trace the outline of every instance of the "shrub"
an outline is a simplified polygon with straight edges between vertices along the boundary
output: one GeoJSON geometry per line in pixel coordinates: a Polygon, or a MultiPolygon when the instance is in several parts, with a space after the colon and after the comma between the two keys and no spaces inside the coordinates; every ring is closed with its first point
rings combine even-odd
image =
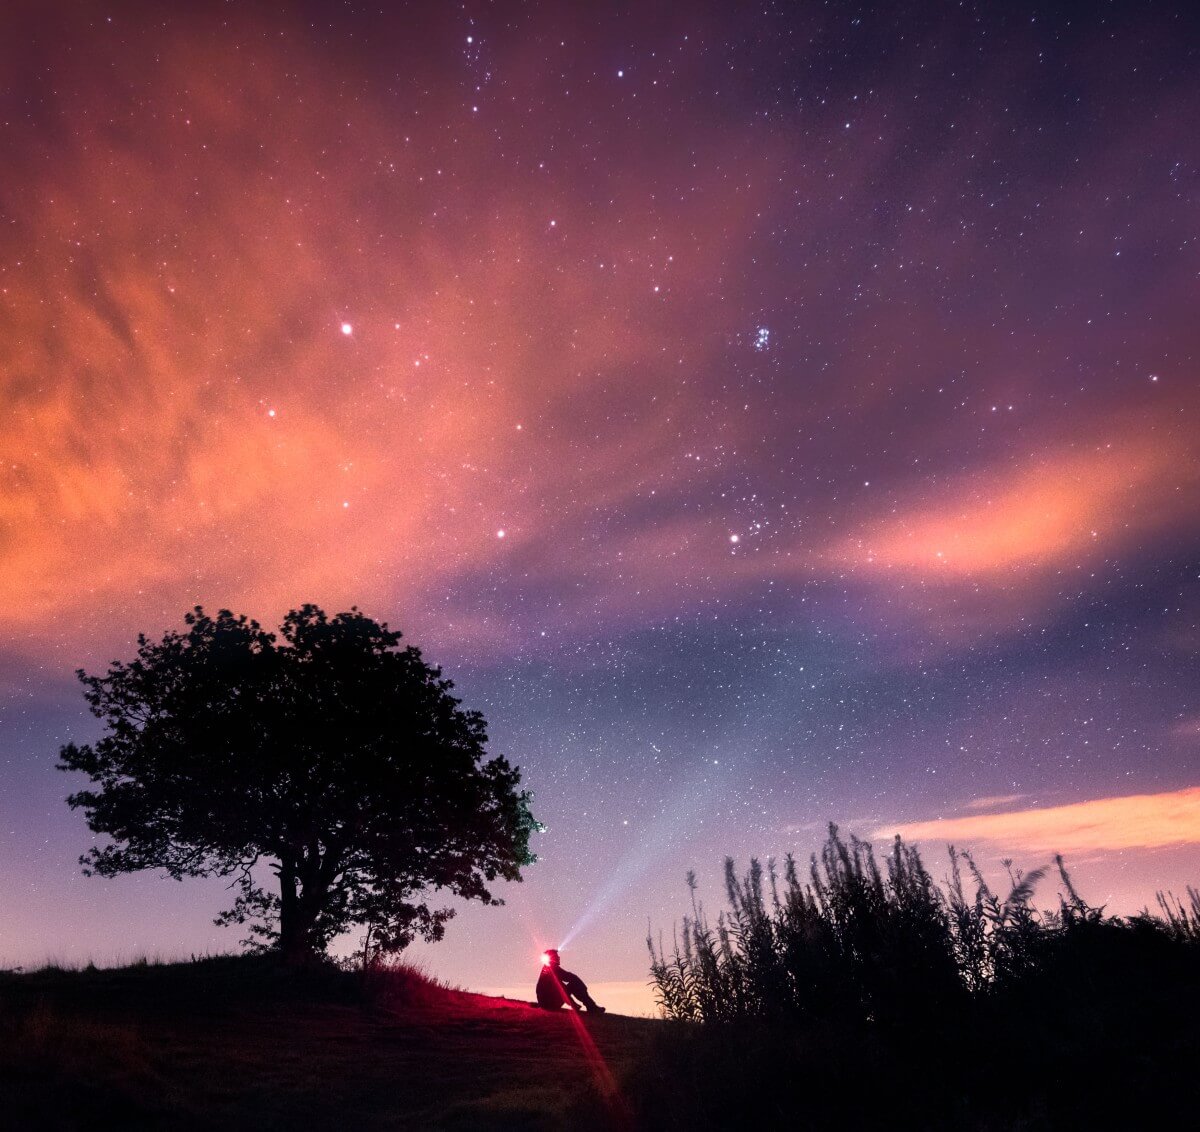
{"type": "Polygon", "coordinates": [[[672,951],[648,937],[652,981],[661,1010],[669,1020],[723,1022],[745,1019],[832,1018],[877,1023],[899,1023],[962,1009],[972,997],[1004,995],[1066,962],[1089,969],[1126,937],[1200,947],[1200,893],[1189,888],[1190,906],[1159,894],[1162,919],[1145,912],[1131,919],[1109,917],[1080,898],[1060,856],[1054,860],[1065,891],[1056,911],[1037,911],[1032,897],[1047,868],[1021,874],[1006,861],[1011,887],[1003,900],[991,890],[970,854],[949,847],[950,875],[944,887],[934,883],[917,850],[897,837],[881,871],[871,845],[854,837],[845,840],[832,824],[825,844],[802,881],[793,856],[787,856],[782,881],[771,859],[765,871],[756,859],[741,878],[731,857],[724,862],[727,905],[712,926],[697,899],[694,872],[687,875],[693,906],[675,936],[672,951]],[[964,865],[975,890],[968,896],[963,879],[964,865]]]}
{"type": "Polygon", "coordinates": [[[771,861],[739,876],[731,859],[725,867],[727,905],[711,924],[697,898],[695,875],[687,877],[693,903],[669,949],[648,938],[653,986],[668,1023],[625,1083],[639,1126],[690,1132],[727,1128],[976,1130],[1168,1127],[1180,1122],[1200,1048],[1200,894],[1189,888],[1189,903],[1160,895],[1160,916],[1111,917],[1081,899],[1060,859],[1055,860],[1065,893],[1051,911],[1033,905],[1034,890],[1049,870],[1009,871],[1009,891],[1002,899],[989,887],[969,854],[950,849],[950,873],[944,885],[934,883],[916,850],[897,839],[882,866],[864,841],[843,838],[833,826],[805,876],[789,856],[780,877],[771,861]]]}

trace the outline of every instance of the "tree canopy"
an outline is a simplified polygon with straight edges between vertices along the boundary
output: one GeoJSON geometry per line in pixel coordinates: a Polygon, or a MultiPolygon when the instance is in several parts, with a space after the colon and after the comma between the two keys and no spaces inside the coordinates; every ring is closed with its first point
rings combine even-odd
{"type": "Polygon", "coordinates": [[[80,859],[86,873],[111,876],[143,869],[161,869],[173,877],[231,875],[240,895],[216,923],[251,923],[252,940],[298,963],[324,951],[333,937],[354,926],[366,927],[376,947],[395,952],[417,937],[440,939],[452,909],[431,909],[423,897],[431,889],[498,905],[487,885],[498,879],[520,880],[520,869],[533,861],[529,835],[538,828],[517,770],[503,757],[486,758],[486,721],[451,695],[453,685],[412,646],[400,647],[401,634],[353,609],[331,617],[313,604],[286,615],[277,638],[253,620],[222,610],[212,619],[200,606],[186,616],[187,632],[169,631],[159,643],[140,636],[135,660],[113,662],[104,676],[78,671],[90,709],[106,726],[96,743],[61,747],[59,768],[89,775],[93,786],[70,795],[68,805],[84,810],[90,830],[108,837],[80,859]],[[268,867],[278,879],[276,891],[264,887],[268,867]]]}

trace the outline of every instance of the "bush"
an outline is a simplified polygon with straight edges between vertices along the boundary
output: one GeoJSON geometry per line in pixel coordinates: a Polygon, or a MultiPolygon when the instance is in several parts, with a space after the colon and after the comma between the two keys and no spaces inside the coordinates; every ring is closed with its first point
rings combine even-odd
{"type": "Polygon", "coordinates": [[[728,905],[712,926],[697,901],[695,875],[687,875],[693,903],[670,952],[648,937],[653,985],[662,1011],[668,1019],[699,1022],[831,1018],[869,1023],[905,1023],[924,1016],[964,1010],[972,998],[1010,994],[1064,966],[1117,978],[1121,973],[1108,970],[1112,957],[1180,947],[1200,957],[1200,893],[1189,888],[1190,907],[1160,894],[1161,919],[1146,912],[1129,919],[1108,917],[1078,896],[1060,856],[1055,859],[1065,892],[1056,911],[1040,912],[1031,901],[1046,868],[1023,874],[1008,867],[1012,888],[1003,900],[991,890],[969,854],[949,849],[951,872],[944,888],[933,881],[917,850],[897,837],[881,871],[871,845],[852,836],[846,841],[832,824],[825,845],[803,881],[791,854],[780,879],[772,859],[764,870],[756,859],[740,879],[731,858],[724,863],[728,905]],[[968,896],[963,880],[964,865],[975,891],[968,896]]]}
{"type": "Polygon", "coordinates": [[[780,877],[771,861],[739,877],[731,860],[724,866],[728,904],[712,925],[697,900],[695,876],[688,876],[693,901],[670,950],[648,939],[653,985],[669,1024],[625,1084],[640,1126],[695,1131],[736,1127],[807,1129],[1024,1129],[1157,1127],[1175,1123],[1188,1102],[1183,1092],[1200,1058],[1200,894],[1189,888],[1189,904],[1160,895],[1160,916],[1109,917],[1079,897],[1061,860],[1055,859],[1065,892],[1052,911],[1033,906],[1035,887],[1048,870],[1010,874],[1010,890],[1003,900],[990,889],[969,855],[950,849],[950,873],[944,886],[934,883],[915,849],[897,839],[882,869],[865,841],[842,838],[834,826],[804,880],[790,856],[780,877]]]}

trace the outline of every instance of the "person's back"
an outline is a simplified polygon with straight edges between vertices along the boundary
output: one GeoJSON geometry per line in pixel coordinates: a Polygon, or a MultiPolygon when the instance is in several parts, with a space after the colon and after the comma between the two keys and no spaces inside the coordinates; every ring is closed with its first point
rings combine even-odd
{"type": "Polygon", "coordinates": [[[569,1000],[564,988],[553,970],[548,965],[544,965],[538,978],[535,992],[538,1004],[542,1009],[555,1010],[559,1009],[569,1000]]]}

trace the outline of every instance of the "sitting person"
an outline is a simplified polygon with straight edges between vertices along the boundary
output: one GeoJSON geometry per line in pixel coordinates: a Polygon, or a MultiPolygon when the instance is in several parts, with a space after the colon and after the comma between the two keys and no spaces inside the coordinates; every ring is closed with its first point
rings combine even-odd
{"type": "Polygon", "coordinates": [[[581,1003],[591,1013],[605,1013],[605,1008],[595,1003],[590,996],[586,984],[578,976],[562,968],[558,950],[550,949],[543,954],[543,966],[536,985],[537,1003],[542,1009],[556,1011],[567,1005],[578,1012],[581,1003]]]}

